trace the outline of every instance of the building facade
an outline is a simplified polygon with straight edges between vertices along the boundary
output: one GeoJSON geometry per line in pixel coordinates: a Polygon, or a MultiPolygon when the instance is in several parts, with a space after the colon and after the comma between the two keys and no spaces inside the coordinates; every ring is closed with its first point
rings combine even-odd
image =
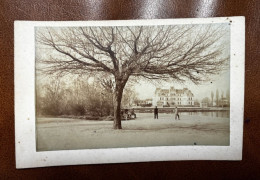
{"type": "Polygon", "coordinates": [[[153,106],[164,107],[184,106],[194,106],[194,96],[192,92],[187,88],[179,89],[175,89],[174,87],[170,87],[169,89],[156,88],[153,99],[153,106]]]}

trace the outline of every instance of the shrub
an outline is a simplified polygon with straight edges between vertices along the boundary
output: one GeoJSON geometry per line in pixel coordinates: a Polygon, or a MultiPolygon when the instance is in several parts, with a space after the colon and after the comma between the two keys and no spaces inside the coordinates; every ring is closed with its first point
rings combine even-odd
{"type": "Polygon", "coordinates": [[[79,116],[81,116],[85,115],[86,111],[84,105],[80,104],[73,104],[71,107],[71,114],[79,116]]]}

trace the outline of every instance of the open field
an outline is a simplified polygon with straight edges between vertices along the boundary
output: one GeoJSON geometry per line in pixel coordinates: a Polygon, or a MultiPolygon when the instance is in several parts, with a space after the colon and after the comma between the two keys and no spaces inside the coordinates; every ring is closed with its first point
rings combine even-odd
{"type": "Polygon", "coordinates": [[[230,127],[229,122],[229,118],[216,118],[204,116],[188,115],[181,115],[181,120],[174,120],[173,114],[159,114],[159,119],[153,120],[153,113],[137,113],[137,119],[129,121],[122,121],[122,130],[112,130],[113,122],[111,121],[94,121],[74,119],[58,118],[37,118],[36,126],[37,142],[37,151],[60,150],[85,149],[106,148],[131,147],[163,146],[180,145],[201,145],[220,145],[224,146],[229,145],[230,127]]]}

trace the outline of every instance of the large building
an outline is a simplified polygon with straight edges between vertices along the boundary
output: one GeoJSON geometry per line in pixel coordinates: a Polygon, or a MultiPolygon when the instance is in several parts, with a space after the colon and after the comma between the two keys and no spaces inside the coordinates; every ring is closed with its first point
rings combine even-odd
{"type": "Polygon", "coordinates": [[[156,88],[155,93],[153,99],[153,106],[164,107],[183,106],[193,106],[194,104],[194,96],[192,92],[187,88],[179,89],[175,89],[174,87],[170,87],[169,89],[156,88]]]}

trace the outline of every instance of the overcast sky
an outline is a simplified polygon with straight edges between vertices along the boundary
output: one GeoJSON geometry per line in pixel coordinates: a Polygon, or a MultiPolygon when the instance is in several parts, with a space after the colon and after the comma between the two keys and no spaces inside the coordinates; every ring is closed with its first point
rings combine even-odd
{"type": "Polygon", "coordinates": [[[230,84],[230,75],[229,70],[224,72],[223,72],[219,75],[213,77],[212,76],[210,81],[197,85],[190,83],[184,83],[182,84],[174,82],[170,83],[162,83],[158,85],[152,84],[154,83],[149,83],[145,81],[141,81],[140,83],[135,85],[134,87],[137,93],[139,98],[142,99],[152,98],[154,95],[155,90],[157,87],[160,88],[168,88],[172,86],[177,89],[187,88],[191,90],[194,95],[195,100],[196,99],[201,100],[205,97],[207,97],[211,98],[211,91],[213,91],[215,96],[216,92],[216,88],[217,90],[218,88],[220,97],[221,95],[222,90],[224,92],[224,96],[226,96],[226,91],[229,90],[230,84]]]}

